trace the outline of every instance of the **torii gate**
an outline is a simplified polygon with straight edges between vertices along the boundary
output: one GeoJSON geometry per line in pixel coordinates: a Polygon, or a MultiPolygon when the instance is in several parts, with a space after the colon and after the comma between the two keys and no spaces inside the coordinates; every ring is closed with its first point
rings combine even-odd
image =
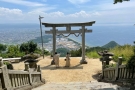
{"type": "Polygon", "coordinates": [[[88,30],[84,27],[87,26],[91,26],[96,22],[94,21],[90,21],[92,22],[78,23],[42,23],[42,25],[44,25],[46,27],[51,27],[53,28],[49,31],[45,31],[46,34],[53,34],[53,55],[55,55],[56,47],[56,36],[57,34],[61,35],[65,34],[69,34],[82,33],[82,61],[81,59],[80,64],[87,64],[87,61],[85,59],[85,32],[88,32],[86,33],[91,32],[92,32],[92,30],[88,30]],[[59,31],[55,28],[57,27],[66,27],[66,30],[61,30],[59,31]],[[71,30],[71,27],[78,27],[79,26],[82,28],[79,30],[71,30]]]}

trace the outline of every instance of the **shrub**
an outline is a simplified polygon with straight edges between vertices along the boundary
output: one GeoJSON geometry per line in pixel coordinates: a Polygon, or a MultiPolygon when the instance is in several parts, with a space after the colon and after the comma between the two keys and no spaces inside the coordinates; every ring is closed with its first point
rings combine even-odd
{"type": "Polygon", "coordinates": [[[127,65],[128,69],[129,68],[135,67],[135,45],[133,48],[133,54],[129,59],[126,65],[127,65]]]}
{"type": "Polygon", "coordinates": [[[82,54],[82,48],[81,48],[77,50],[72,50],[70,51],[71,57],[80,57],[82,54]]]}
{"type": "Polygon", "coordinates": [[[20,57],[24,55],[24,53],[22,52],[20,52],[19,47],[18,45],[11,45],[9,46],[8,47],[7,52],[4,54],[6,54],[8,58],[20,57]]]}
{"type": "Polygon", "coordinates": [[[6,65],[7,65],[7,69],[9,69],[13,70],[13,66],[10,62],[6,61],[2,62],[6,65]]]}
{"type": "Polygon", "coordinates": [[[109,50],[109,51],[114,53],[114,56],[113,57],[115,62],[118,62],[118,57],[123,57],[123,61],[126,62],[127,62],[134,53],[133,50],[133,46],[129,45],[125,45],[123,46],[118,46],[114,48],[109,50]]]}
{"type": "Polygon", "coordinates": [[[0,52],[3,51],[5,51],[7,47],[6,45],[0,44],[0,52]]]}
{"type": "Polygon", "coordinates": [[[29,41],[29,42],[21,44],[20,49],[21,52],[25,52],[25,54],[27,54],[33,52],[37,49],[37,43],[32,42],[34,41],[29,41]]]}
{"type": "Polygon", "coordinates": [[[88,58],[100,58],[100,57],[96,51],[91,51],[93,52],[87,52],[86,55],[88,58]]]}

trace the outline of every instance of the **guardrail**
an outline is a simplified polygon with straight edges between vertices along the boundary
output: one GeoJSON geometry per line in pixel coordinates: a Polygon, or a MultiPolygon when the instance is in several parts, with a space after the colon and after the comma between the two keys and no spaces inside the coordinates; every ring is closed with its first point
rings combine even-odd
{"type": "Polygon", "coordinates": [[[19,63],[21,59],[21,57],[17,57],[19,58],[3,58],[2,61],[6,61],[15,62],[19,63]]]}
{"type": "Polygon", "coordinates": [[[15,90],[25,86],[25,87],[30,86],[32,86],[33,88],[34,84],[39,84],[39,83],[41,84],[43,80],[42,79],[40,67],[38,64],[37,69],[33,68],[29,68],[29,64],[25,64],[25,70],[11,70],[7,69],[7,66],[2,64],[2,60],[0,60],[0,90],[2,89],[5,90],[15,90]]]}

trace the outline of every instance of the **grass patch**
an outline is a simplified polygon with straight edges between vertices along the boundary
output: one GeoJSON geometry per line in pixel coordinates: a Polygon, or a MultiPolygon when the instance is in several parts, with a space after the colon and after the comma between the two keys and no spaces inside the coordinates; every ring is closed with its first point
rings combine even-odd
{"type": "Polygon", "coordinates": [[[91,52],[87,52],[86,55],[88,58],[95,58],[93,59],[97,58],[101,58],[100,57],[97,52],[98,51],[93,51],[91,52]]]}
{"type": "Polygon", "coordinates": [[[110,52],[113,52],[114,54],[113,58],[115,62],[118,62],[118,57],[122,57],[123,58],[123,62],[126,63],[130,58],[130,57],[134,55],[134,50],[133,52],[134,47],[130,45],[125,45],[123,46],[116,46],[115,48],[111,49],[110,48],[110,52]]]}

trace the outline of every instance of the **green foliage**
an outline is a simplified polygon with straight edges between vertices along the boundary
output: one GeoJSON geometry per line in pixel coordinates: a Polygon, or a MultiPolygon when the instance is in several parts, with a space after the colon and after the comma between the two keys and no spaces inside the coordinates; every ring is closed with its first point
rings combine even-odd
{"type": "Polygon", "coordinates": [[[65,48],[58,48],[56,51],[58,54],[59,52],[61,57],[65,57],[67,53],[68,51],[69,53],[69,50],[65,48]]]}
{"type": "Polygon", "coordinates": [[[22,52],[20,52],[19,47],[18,45],[14,46],[16,45],[10,45],[9,47],[8,45],[7,53],[4,54],[8,55],[6,56],[10,58],[19,57],[23,56],[25,54],[22,52]]]}
{"type": "MultiPolygon", "coordinates": [[[[29,41],[29,42],[21,44],[20,46],[18,45],[10,45],[8,46],[0,44],[0,47],[2,47],[1,51],[2,50],[7,50],[5,51],[7,52],[3,53],[0,52],[0,56],[4,58],[8,58],[21,57],[25,55],[25,54],[32,53],[36,53],[41,55],[42,54],[42,50],[39,48],[37,48],[37,44],[31,41],[29,41]]],[[[51,54],[48,52],[49,51],[44,50],[44,54],[47,55],[51,54]]]]}
{"type": "Polygon", "coordinates": [[[38,47],[39,48],[35,48],[37,49],[33,52],[36,53],[41,55],[42,54],[42,50],[38,47]]]}
{"type": "Polygon", "coordinates": [[[29,53],[34,52],[35,51],[37,47],[37,43],[32,42],[34,41],[29,41],[28,43],[29,49],[29,53]]]}
{"type": "Polygon", "coordinates": [[[9,65],[10,63],[6,61],[4,61],[3,64],[5,65],[9,65]]]}
{"type": "Polygon", "coordinates": [[[126,45],[122,46],[118,46],[112,49],[109,49],[111,50],[109,51],[114,53],[114,56],[113,57],[115,62],[117,62],[118,58],[119,57],[123,57],[123,61],[127,62],[134,53],[133,50],[133,46],[129,45],[126,45]]]}
{"type": "Polygon", "coordinates": [[[111,63],[113,64],[107,65],[106,64],[105,68],[116,67],[116,64],[111,63]]]}
{"type": "Polygon", "coordinates": [[[108,49],[113,48],[117,46],[121,46],[119,44],[114,41],[110,41],[110,42],[103,46],[101,47],[103,48],[107,48],[108,49]]]}
{"type": "Polygon", "coordinates": [[[131,1],[129,0],[114,0],[114,4],[118,3],[118,2],[122,3],[124,1],[131,1]]]}
{"type": "Polygon", "coordinates": [[[81,57],[82,55],[82,48],[81,48],[77,50],[72,50],[70,51],[71,57],[81,57]]]}
{"type": "Polygon", "coordinates": [[[29,41],[29,42],[21,44],[20,49],[21,52],[25,52],[25,54],[27,54],[33,52],[37,49],[37,43],[32,42],[34,41],[29,41]]]}
{"type": "Polygon", "coordinates": [[[7,47],[6,45],[0,44],[0,52],[3,51],[5,51],[7,47]]]}
{"type": "Polygon", "coordinates": [[[86,52],[90,52],[97,51],[98,52],[99,51],[103,51],[108,49],[101,47],[90,47],[92,48],[88,48],[87,47],[86,52]]]}
{"type": "Polygon", "coordinates": [[[129,68],[135,67],[135,55],[133,55],[128,61],[126,65],[127,65],[128,69],[129,68]]]}
{"type": "MultiPolygon", "coordinates": [[[[135,46],[133,46],[133,54],[129,59],[126,65],[127,65],[128,69],[129,68],[135,67],[135,46]]],[[[134,43],[135,45],[135,42],[134,43]]]]}
{"type": "Polygon", "coordinates": [[[86,56],[89,58],[100,58],[100,57],[97,52],[106,50],[106,48],[98,47],[90,47],[92,48],[87,48],[86,51],[86,56]]]}
{"type": "Polygon", "coordinates": [[[50,55],[50,52],[46,50],[44,50],[44,55],[50,55]]]}
{"type": "Polygon", "coordinates": [[[21,52],[25,52],[26,55],[28,53],[28,49],[29,49],[28,43],[23,43],[22,45],[21,43],[20,50],[21,52]]]}
{"type": "Polygon", "coordinates": [[[0,56],[4,58],[8,58],[8,55],[5,53],[0,53],[0,56]]]}
{"type": "Polygon", "coordinates": [[[97,52],[98,51],[90,51],[92,52],[87,52],[86,55],[88,58],[100,58],[100,57],[97,52]]]}
{"type": "Polygon", "coordinates": [[[10,62],[6,61],[2,62],[6,65],[7,65],[7,69],[9,69],[13,70],[13,66],[10,62]]]}

